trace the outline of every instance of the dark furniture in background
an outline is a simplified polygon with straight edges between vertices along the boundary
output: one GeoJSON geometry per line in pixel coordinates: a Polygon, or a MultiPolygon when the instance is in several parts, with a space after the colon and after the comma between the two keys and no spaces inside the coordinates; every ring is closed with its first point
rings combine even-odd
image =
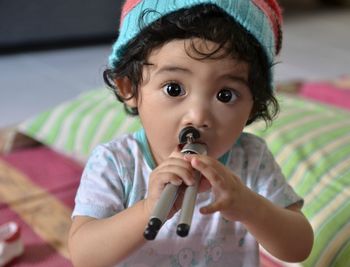
{"type": "MultiPolygon", "coordinates": [[[[40,48],[44,46],[57,47],[75,44],[79,45],[106,42],[111,42],[116,38],[122,4],[125,0],[58,0],[54,1],[44,0],[0,0],[0,53],[9,50],[40,48]]],[[[284,8],[286,10],[295,5],[302,9],[309,4],[320,2],[330,5],[350,6],[350,0],[278,0],[284,8]]]]}
{"type": "Polygon", "coordinates": [[[116,36],[117,31],[119,24],[120,8],[123,1],[117,0],[58,0],[54,1],[44,0],[0,0],[0,50],[13,49],[41,46],[57,46],[98,42],[113,40],[116,36]]]}

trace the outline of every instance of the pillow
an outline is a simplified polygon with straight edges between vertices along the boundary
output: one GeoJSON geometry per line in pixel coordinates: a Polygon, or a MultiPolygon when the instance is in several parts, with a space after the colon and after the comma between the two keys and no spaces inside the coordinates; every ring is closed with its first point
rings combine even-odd
{"type": "Polygon", "coordinates": [[[82,94],[51,109],[25,121],[18,126],[17,131],[30,137],[48,146],[57,151],[73,158],[82,163],[85,163],[91,151],[97,144],[105,142],[124,133],[137,130],[140,126],[139,120],[125,114],[123,105],[116,99],[112,92],[104,88],[99,88],[82,94]]]}
{"type": "Polygon", "coordinates": [[[247,131],[258,135],[265,139],[287,179],[296,191],[305,201],[303,211],[312,224],[315,234],[315,244],[311,255],[301,266],[328,266],[348,266],[350,259],[350,113],[345,110],[335,108],[288,95],[280,98],[282,112],[272,126],[266,129],[265,123],[260,122],[247,127],[247,131]]]}
{"type": "MultiPolygon", "coordinates": [[[[311,255],[301,266],[309,267],[314,266],[345,266],[350,260],[350,112],[292,96],[280,94],[281,112],[271,127],[265,129],[265,123],[259,122],[247,127],[246,130],[264,138],[281,166],[283,172],[292,186],[305,200],[303,211],[311,222],[315,232],[315,244],[311,255]]],[[[18,127],[18,131],[35,139],[58,151],[85,163],[90,152],[98,143],[105,142],[123,133],[140,129],[140,121],[125,114],[122,104],[115,100],[111,92],[106,89],[97,89],[83,94],[48,111],[40,114],[24,122],[18,127]]]]}
{"type": "Polygon", "coordinates": [[[350,110],[350,76],[344,76],[337,79],[329,81],[315,81],[302,83],[300,89],[300,93],[304,98],[313,99],[325,103],[341,107],[350,110]]]}

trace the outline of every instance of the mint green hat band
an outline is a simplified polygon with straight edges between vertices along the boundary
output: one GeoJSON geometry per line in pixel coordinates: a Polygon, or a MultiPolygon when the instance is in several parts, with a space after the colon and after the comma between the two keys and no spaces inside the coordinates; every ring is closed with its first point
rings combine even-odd
{"type": "Polygon", "coordinates": [[[113,45],[112,52],[109,57],[109,67],[114,68],[117,64],[128,42],[137,36],[140,31],[139,18],[144,10],[153,10],[156,12],[148,12],[146,16],[143,16],[143,26],[146,27],[161,17],[168,14],[183,8],[189,8],[196,5],[203,4],[214,4],[223,10],[245,28],[249,33],[253,35],[262,46],[267,56],[269,63],[273,63],[275,57],[277,52],[276,45],[278,37],[275,25],[273,23],[275,20],[278,24],[278,16],[274,14],[275,10],[266,2],[270,2],[277,5],[275,1],[257,0],[167,0],[131,0],[125,2],[122,15],[118,39],[113,45]]]}

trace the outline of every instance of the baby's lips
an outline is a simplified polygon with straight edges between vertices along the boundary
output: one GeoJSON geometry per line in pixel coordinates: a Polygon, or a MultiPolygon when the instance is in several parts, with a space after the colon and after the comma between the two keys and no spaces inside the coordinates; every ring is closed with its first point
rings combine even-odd
{"type": "Polygon", "coordinates": [[[177,157],[181,156],[181,151],[182,147],[181,149],[180,145],[177,145],[172,152],[171,151],[170,157],[177,157]]]}

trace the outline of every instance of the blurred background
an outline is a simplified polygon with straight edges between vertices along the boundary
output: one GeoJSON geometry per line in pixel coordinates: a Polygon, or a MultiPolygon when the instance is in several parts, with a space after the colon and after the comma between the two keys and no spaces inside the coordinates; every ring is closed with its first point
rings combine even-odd
{"type": "MultiPolygon", "coordinates": [[[[121,1],[111,0],[73,0],[69,1],[21,0],[0,0],[0,128],[13,125],[88,90],[104,86],[102,76],[112,44],[116,37],[121,1]]],[[[350,73],[350,0],[280,0],[284,10],[284,40],[282,52],[275,69],[276,82],[326,80],[350,73]]]]}

